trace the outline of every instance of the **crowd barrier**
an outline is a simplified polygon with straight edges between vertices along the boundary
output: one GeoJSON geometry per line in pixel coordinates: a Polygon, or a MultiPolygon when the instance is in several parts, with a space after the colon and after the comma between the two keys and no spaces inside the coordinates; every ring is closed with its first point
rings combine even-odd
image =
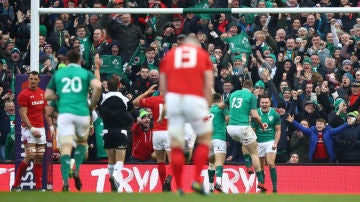
{"type": "MultiPolygon", "coordinates": [[[[276,167],[278,178],[278,193],[298,193],[325,194],[329,193],[334,194],[360,194],[360,177],[359,166],[355,165],[337,165],[333,166],[317,165],[281,165],[276,167]]],[[[157,165],[153,164],[149,165],[139,164],[127,164],[122,171],[123,179],[121,182],[119,192],[141,192],[145,193],[152,192],[161,192],[161,186],[157,170],[157,165]]],[[[256,176],[247,174],[244,166],[240,165],[225,165],[223,177],[223,186],[224,192],[236,194],[243,193],[255,193],[260,191],[256,189],[257,180],[256,176]]],[[[110,192],[109,175],[108,176],[107,164],[84,164],[81,168],[81,177],[83,184],[83,192],[110,192]]],[[[9,191],[14,181],[15,170],[13,164],[0,164],[0,191],[9,191]]],[[[53,164],[53,172],[49,180],[53,184],[48,184],[48,189],[52,189],[55,192],[60,192],[62,188],[62,180],[59,164],[53,164]]],[[[184,168],[184,176],[183,181],[186,192],[191,192],[190,188],[192,181],[195,169],[193,165],[186,165],[184,168]]],[[[24,189],[29,189],[34,188],[34,177],[31,172],[27,172],[23,177],[23,181],[27,182],[22,184],[24,189]]],[[[271,183],[269,170],[266,167],[265,172],[266,179],[265,184],[271,192],[271,183]]],[[[207,170],[204,166],[202,173],[205,188],[209,188],[207,170]]],[[[71,192],[76,192],[72,179],[70,179],[71,192]]],[[[175,186],[174,179],[172,185],[173,190],[175,186]]],[[[170,170],[169,165],[166,170],[170,170]]]]}

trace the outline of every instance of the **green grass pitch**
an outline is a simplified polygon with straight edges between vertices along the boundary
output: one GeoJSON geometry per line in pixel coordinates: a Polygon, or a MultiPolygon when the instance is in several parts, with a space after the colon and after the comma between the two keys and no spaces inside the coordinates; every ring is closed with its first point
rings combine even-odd
{"type": "Polygon", "coordinates": [[[183,196],[179,196],[174,193],[153,193],[155,194],[147,193],[73,193],[33,192],[0,192],[0,200],[3,202],[123,202],[137,202],[141,201],[146,202],[211,202],[237,202],[235,201],[244,202],[329,202],[360,201],[360,195],[335,195],[329,194],[327,195],[323,194],[319,195],[315,194],[308,195],[308,194],[244,194],[213,194],[204,196],[193,193],[188,193],[183,196]]]}

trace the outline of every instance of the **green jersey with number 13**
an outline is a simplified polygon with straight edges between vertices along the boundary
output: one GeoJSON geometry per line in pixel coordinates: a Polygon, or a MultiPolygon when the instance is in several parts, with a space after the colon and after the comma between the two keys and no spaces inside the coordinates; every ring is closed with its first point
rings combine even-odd
{"type": "Polygon", "coordinates": [[[230,94],[230,96],[224,101],[229,107],[230,115],[230,119],[228,125],[250,126],[250,121],[249,117],[251,109],[257,109],[257,99],[253,93],[250,90],[246,89],[241,89],[243,90],[238,90],[230,94]]]}
{"type": "Polygon", "coordinates": [[[58,110],[60,114],[67,113],[82,116],[89,116],[90,114],[88,106],[88,94],[90,83],[93,79],[96,79],[93,73],[87,70],[76,64],[69,64],[66,68],[62,68],[56,71],[49,83],[47,88],[54,90],[59,97],[58,106],[58,110]]]}

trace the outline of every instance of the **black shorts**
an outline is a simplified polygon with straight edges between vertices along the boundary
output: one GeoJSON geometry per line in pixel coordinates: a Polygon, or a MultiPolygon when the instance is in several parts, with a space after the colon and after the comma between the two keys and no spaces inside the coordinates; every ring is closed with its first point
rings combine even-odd
{"type": "Polygon", "coordinates": [[[127,135],[123,132],[121,132],[125,130],[121,129],[108,129],[108,132],[103,134],[105,135],[103,136],[104,144],[104,148],[107,149],[126,149],[127,147],[127,135]]]}

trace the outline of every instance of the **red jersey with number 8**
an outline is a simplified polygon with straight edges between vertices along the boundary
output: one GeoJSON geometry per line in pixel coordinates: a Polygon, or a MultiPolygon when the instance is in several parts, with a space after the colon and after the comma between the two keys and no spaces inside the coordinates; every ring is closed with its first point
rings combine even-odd
{"type": "Polygon", "coordinates": [[[167,85],[167,92],[183,94],[197,95],[203,97],[204,97],[204,93],[203,89],[205,83],[204,72],[208,70],[213,71],[213,67],[208,52],[199,47],[186,44],[173,49],[166,54],[160,65],[160,72],[166,75],[167,85]]]}

